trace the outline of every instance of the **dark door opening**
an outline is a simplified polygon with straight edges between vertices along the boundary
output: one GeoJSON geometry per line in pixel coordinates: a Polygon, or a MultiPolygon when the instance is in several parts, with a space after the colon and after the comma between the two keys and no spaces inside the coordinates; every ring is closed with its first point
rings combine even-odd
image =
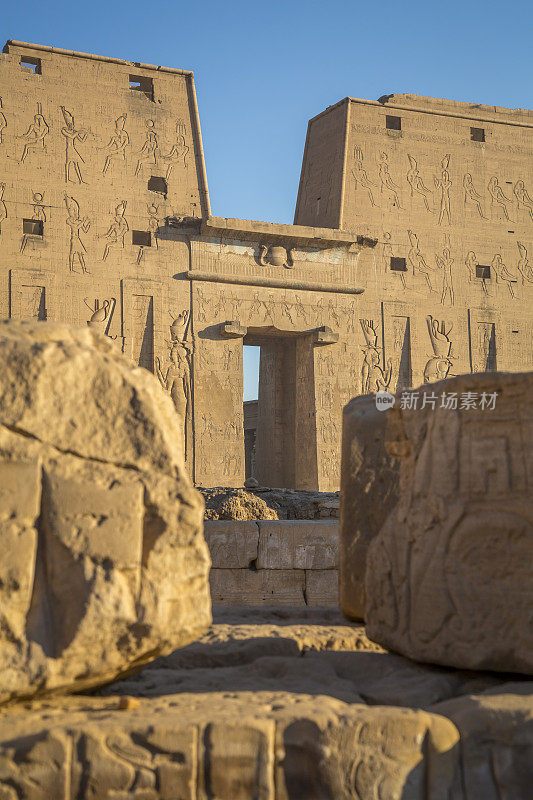
{"type": "Polygon", "coordinates": [[[316,421],[315,404],[313,342],[309,334],[295,334],[259,329],[248,333],[243,342],[246,351],[251,346],[260,348],[257,406],[253,406],[251,401],[245,401],[245,453],[247,440],[252,447],[249,458],[245,456],[247,477],[255,477],[260,485],[279,488],[314,489],[317,483],[316,421]]]}

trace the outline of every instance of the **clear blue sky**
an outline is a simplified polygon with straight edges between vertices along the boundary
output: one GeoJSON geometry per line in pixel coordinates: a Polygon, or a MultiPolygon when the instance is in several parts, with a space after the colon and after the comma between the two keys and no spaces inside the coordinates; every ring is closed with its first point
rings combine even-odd
{"type": "Polygon", "coordinates": [[[127,3],[98,0],[65,3],[54,0],[5,0],[0,18],[4,40],[10,38],[138,61],[194,70],[195,74],[212,209],[216,215],[292,223],[308,118],[346,96],[376,99],[383,94],[404,92],[511,107],[533,108],[533,16],[531,0],[422,2],[405,0],[329,0],[325,2],[288,0],[257,3],[252,0],[153,3],[131,0],[127,3]]]}

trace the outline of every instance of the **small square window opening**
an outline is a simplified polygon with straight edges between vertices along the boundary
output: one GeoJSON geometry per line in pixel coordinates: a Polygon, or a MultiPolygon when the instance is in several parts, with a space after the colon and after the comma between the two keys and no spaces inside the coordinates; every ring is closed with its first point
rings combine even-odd
{"type": "Polygon", "coordinates": [[[479,142],[485,142],[485,131],[483,128],[471,127],[470,130],[471,140],[479,142]]]}
{"type": "Polygon", "coordinates": [[[147,98],[152,101],[154,100],[154,87],[152,78],[143,76],[129,75],[129,86],[131,90],[144,93],[147,98]]]}
{"type": "Polygon", "coordinates": [[[476,277],[485,280],[491,278],[491,270],[490,266],[486,265],[476,265],[476,277]]]}
{"type": "Polygon", "coordinates": [[[146,231],[132,230],[132,244],[143,247],[151,247],[151,231],[146,231]]]}
{"type": "Polygon", "coordinates": [[[35,74],[42,74],[41,59],[29,56],[22,56],[20,62],[21,66],[29,69],[35,74]]]}
{"type": "Polygon", "coordinates": [[[44,233],[44,224],[42,220],[23,219],[23,234],[27,236],[32,236],[43,237],[44,233]]]}
{"type": "Polygon", "coordinates": [[[402,257],[390,257],[390,268],[392,271],[396,271],[407,272],[406,259],[402,257]]]}
{"type": "Polygon", "coordinates": [[[150,191],[159,193],[166,197],[167,193],[167,183],[164,177],[157,176],[151,176],[148,181],[148,190],[150,191]]]}
{"type": "Polygon", "coordinates": [[[397,116],[386,115],[386,128],[390,130],[394,130],[399,131],[401,130],[401,117],[397,116]]]}

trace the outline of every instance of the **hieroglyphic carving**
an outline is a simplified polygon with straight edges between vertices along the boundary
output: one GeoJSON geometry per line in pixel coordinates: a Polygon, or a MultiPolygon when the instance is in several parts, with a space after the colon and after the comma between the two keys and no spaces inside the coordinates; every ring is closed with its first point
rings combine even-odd
{"type": "Polygon", "coordinates": [[[448,170],[451,156],[447,153],[441,161],[441,172],[440,177],[434,176],[434,183],[435,187],[440,193],[440,200],[438,224],[442,225],[445,216],[449,225],[451,225],[451,209],[450,190],[452,185],[452,181],[448,170]]]}
{"type": "Polygon", "coordinates": [[[422,198],[426,209],[429,213],[433,213],[429,205],[427,196],[433,193],[425,186],[419,171],[416,159],[408,153],[408,158],[410,165],[406,178],[410,188],[411,197],[413,197],[415,192],[422,198]]]}
{"type": "Polygon", "coordinates": [[[286,268],[292,268],[294,265],[291,250],[278,245],[268,246],[262,243],[259,247],[259,254],[258,256],[259,262],[262,266],[266,266],[269,264],[275,266],[282,266],[286,268]]]}
{"type": "Polygon", "coordinates": [[[185,461],[188,457],[190,444],[188,431],[192,405],[191,390],[191,371],[189,362],[191,345],[184,341],[185,329],[182,323],[187,323],[188,312],[184,312],[170,325],[171,338],[169,356],[170,363],[164,373],[159,357],[155,357],[155,370],[162,387],[169,393],[180,420],[184,445],[185,461]]]}
{"type": "Polygon", "coordinates": [[[411,247],[408,253],[408,260],[413,270],[413,274],[419,273],[423,275],[428,287],[431,292],[436,292],[437,290],[433,288],[430,277],[430,272],[434,271],[433,267],[429,266],[420,250],[418,236],[412,231],[408,229],[408,235],[411,247]]]}
{"type": "Polygon", "coordinates": [[[25,141],[20,161],[21,165],[25,161],[26,157],[40,146],[44,152],[45,146],[45,141],[50,129],[42,113],[42,108],[41,103],[37,103],[37,113],[34,117],[32,122],[25,133],[19,137],[25,141]]]}
{"type": "Polygon", "coordinates": [[[3,142],[3,133],[7,126],[7,120],[2,110],[3,108],[3,102],[0,96],[0,146],[3,142]]]}
{"type": "Polygon", "coordinates": [[[527,256],[527,249],[521,242],[517,242],[517,246],[519,251],[519,259],[517,264],[517,268],[522,277],[522,285],[527,281],[531,283],[533,282],[533,269],[529,263],[527,256]]]}
{"type": "Polygon", "coordinates": [[[410,318],[406,316],[392,315],[392,334],[390,352],[387,349],[387,355],[391,354],[389,359],[393,366],[392,375],[396,376],[395,386],[393,380],[393,391],[397,391],[411,385],[411,347],[410,324],[410,318]]]}
{"type": "Polygon", "coordinates": [[[366,190],[372,206],[376,207],[371,187],[375,186],[375,183],[369,179],[363,164],[363,151],[358,145],[354,149],[355,164],[352,172],[354,179],[354,188],[356,192],[359,186],[366,190]]]}
{"type": "Polygon", "coordinates": [[[450,325],[447,331],[444,320],[440,323],[429,314],[426,319],[430,338],[434,355],[430,357],[424,369],[424,383],[431,382],[443,379],[447,377],[452,364],[450,352],[452,344],[449,337],[453,325],[450,325]]]}
{"type": "Polygon", "coordinates": [[[388,272],[390,265],[390,261],[393,256],[393,251],[391,241],[391,233],[387,231],[383,233],[382,253],[383,263],[384,272],[388,272]]]}
{"type": "Polygon", "coordinates": [[[393,180],[390,174],[388,162],[388,155],[384,152],[380,152],[379,160],[378,164],[379,168],[380,192],[388,197],[391,207],[401,208],[398,192],[396,191],[399,187],[393,180]]]}
{"type": "Polygon", "coordinates": [[[185,168],[187,167],[187,156],[190,149],[186,142],[186,128],[185,123],[181,120],[177,120],[176,127],[176,141],[174,142],[168,155],[162,157],[168,162],[168,165],[166,175],[166,179],[169,179],[174,165],[178,164],[182,161],[185,168]]]}
{"type": "Polygon", "coordinates": [[[122,157],[123,162],[126,158],[126,148],[130,141],[128,132],[125,129],[127,114],[123,114],[116,119],[115,124],[115,130],[105,148],[105,159],[102,172],[105,176],[114,159],[122,157]]]}
{"type": "Polygon", "coordinates": [[[464,198],[464,205],[466,209],[468,201],[475,206],[481,218],[486,220],[481,203],[482,197],[476,190],[473,184],[472,174],[466,173],[463,178],[464,198]]]}
{"type": "Polygon", "coordinates": [[[522,208],[528,212],[532,221],[533,219],[533,199],[528,194],[523,180],[519,179],[515,184],[513,188],[513,192],[517,202],[517,210],[519,213],[522,208]]]}
{"type": "Polygon", "coordinates": [[[268,318],[274,326],[275,323],[269,305],[260,297],[258,292],[254,292],[253,299],[249,311],[248,315],[248,319],[251,319],[254,315],[258,315],[261,310],[263,311],[263,321],[267,321],[268,318]]]}
{"type": "Polygon", "coordinates": [[[84,129],[76,129],[74,117],[65,107],[61,106],[61,111],[66,125],[61,128],[61,132],[66,141],[65,162],[65,182],[73,181],[70,176],[72,166],[79,183],[85,183],[82,176],[80,162],[84,163],[84,159],[77,149],[76,142],[85,142],[87,138],[87,133],[84,129]]]}
{"type": "Polygon", "coordinates": [[[127,201],[123,201],[116,206],[113,221],[104,236],[106,240],[102,260],[106,260],[112,247],[118,245],[124,248],[124,243],[125,235],[129,229],[128,221],[124,217],[127,201]]]}
{"type": "Polygon", "coordinates": [[[84,298],[84,303],[91,312],[91,315],[87,323],[89,327],[107,336],[116,305],[116,298],[110,299],[105,299],[101,306],[98,299],[96,298],[92,307],[84,298]]]}
{"type": "Polygon", "coordinates": [[[1,232],[2,222],[7,219],[7,208],[4,199],[5,188],[6,186],[5,181],[0,184],[0,234],[1,232]]]}
{"type": "MultiPolygon", "coordinates": [[[[32,220],[36,221],[40,221],[44,224],[46,221],[46,214],[43,203],[43,194],[39,192],[33,192],[32,196],[33,202],[33,211],[32,220]]],[[[29,234],[24,233],[22,237],[20,248],[20,253],[24,253],[28,240],[32,238],[29,234]]],[[[1,225],[1,218],[0,223],[1,225]]]]}
{"type": "Polygon", "coordinates": [[[67,210],[67,218],[66,223],[70,230],[69,263],[69,271],[74,272],[74,263],[77,257],[83,273],[89,273],[86,267],[85,258],[86,248],[80,236],[80,231],[87,233],[90,227],[90,222],[87,216],[80,218],[80,208],[78,203],[73,197],[65,196],[65,202],[67,210]]]}
{"type": "Polygon", "coordinates": [[[500,281],[506,284],[510,293],[511,297],[515,297],[513,284],[518,283],[518,278],[515,274],[511,273],[504,263],[500,253],[496,253],[493,258],[491,265],[492,270],[494,273],[496,278],[496,282],[500,281]]]}
{"type": "Polygon", "coordinates": [[[454,305],[454,294],[452,272],[452,267],[454,260],[451,256],[450,249],[446,247],[443,250],[442,258],[436,253],[435,258],[438,267],[442,270],[443,279],[441,297],[441,303],[444,304],[447,297],[451,305],[454,305]]]}
{"type": "Polygon", "coordinates": [[[155,122],[151,119],[147,119],[145,124],[147,129],[145,141],[140,151],[135,171],[135,176],[139,175],[143,167],[157,164],[157,159],[158,143],[157,134],[155,130],[155,122]]]}
{"type": "Polygon", "coordinates": [[[365,394],[376,392],[388,388],[391,379],[392,371],[392,362],[390,358],[385,365],[381,366],[381,348],[378,347],[377,340],[377,332],[375,327],[375,323],[371,320],[359,319],[366,342],[364,349],[363,347],[364,359],[362,369],[362,393],[365,394]]]}
{"type": "Polygon", "coordinates": [[[503,213],[506,221],[509,221],[509,215],[507,209],[507,205],[510,201],[505,195],[499,184],[498,178],[494,176],[490,178],[487,187],[488,191],[491,197],[491,207],[493,207],[495,203],[503,213]]]}

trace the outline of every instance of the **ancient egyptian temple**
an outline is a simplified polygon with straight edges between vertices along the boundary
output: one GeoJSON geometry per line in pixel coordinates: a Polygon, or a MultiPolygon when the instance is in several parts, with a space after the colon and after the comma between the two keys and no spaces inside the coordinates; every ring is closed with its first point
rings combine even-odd
{"type": "Polygon", "coordinates": [[[468,372],[531,370],[533,363],[533,112],[406,95],[388,95],[373,101],[345,98],[309,121],[293,226],[212,216],[192,72],[10,41],[0,57],[0,317],[59,321],[101,330],[135,363],[153,372],[171,396],[182,421],[187,466],[197,486],[242,486],[245,476],[245,430],[243,406],[243,345],[260,346],[259,394],[253,422],[253,474],[262,485],[327,491],[338,489],[342,407],[352,396],[386,389],[391,392],[468,372]]]}

